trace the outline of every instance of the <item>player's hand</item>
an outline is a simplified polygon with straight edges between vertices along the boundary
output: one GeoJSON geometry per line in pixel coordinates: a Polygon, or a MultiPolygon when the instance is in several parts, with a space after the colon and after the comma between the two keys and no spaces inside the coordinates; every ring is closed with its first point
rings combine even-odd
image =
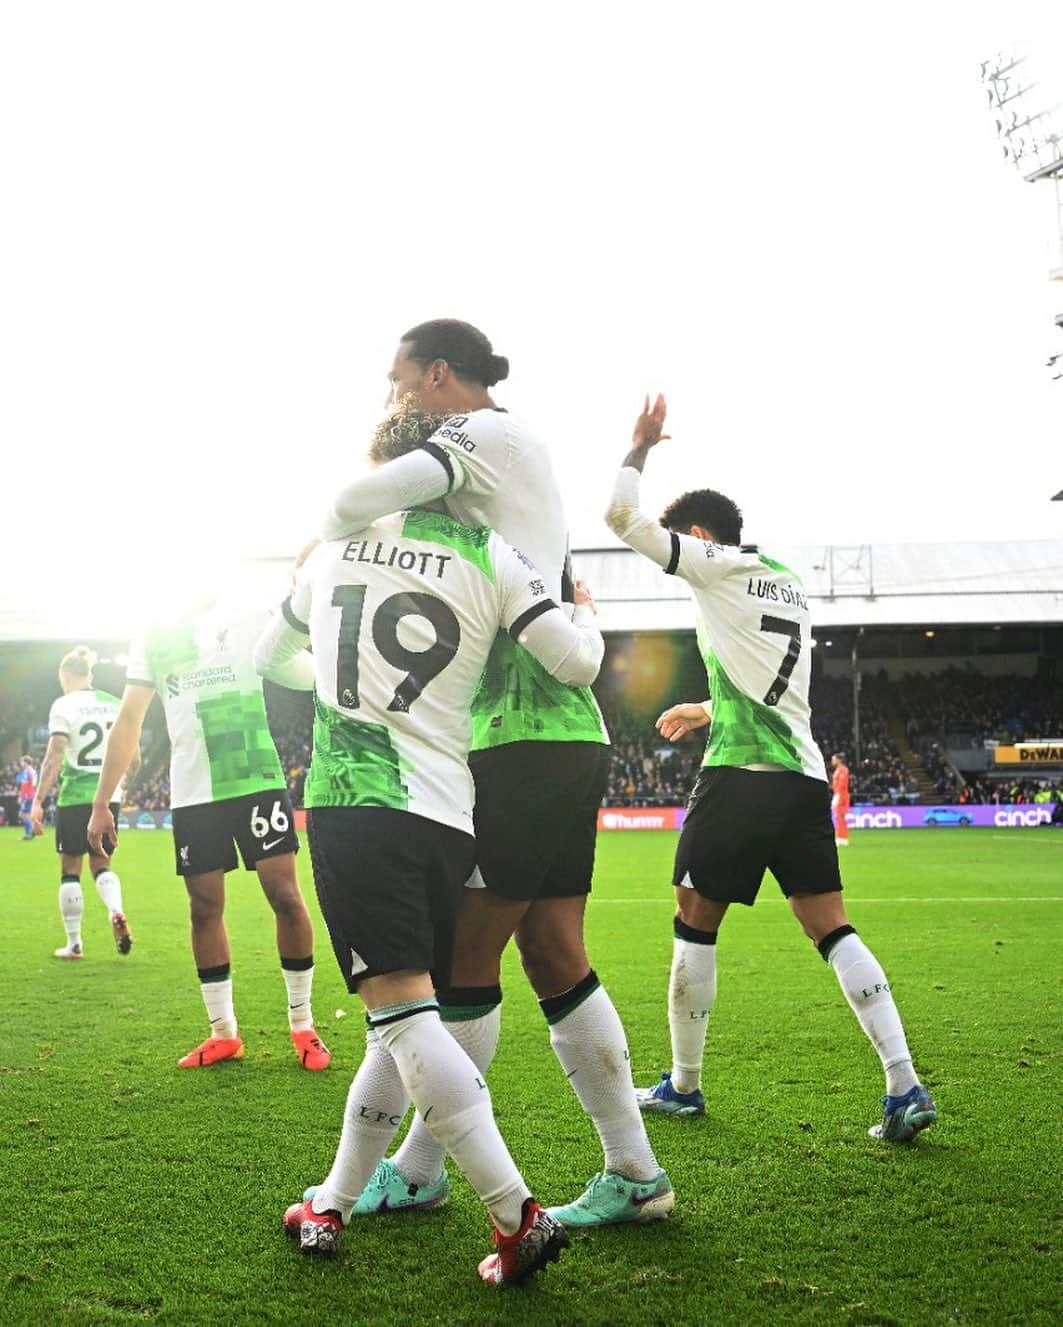
{"type": "Polygon", "coordinates": [[[701,703],[682,703],[665,710],[657,719],[655,727],[667,741],[677,742],[691,732],[706,726],[711,722],[711,715],[701,703]]]}
{"type": "Polygon", "coordinates": [[[595,615],[597,611],[594,600],[587,583],[581,580],[574,581],[574,593],[573,597],[575,605],[580,606],[588,606],[595,615]]]}
{"type": "Polygon", "coordinates": [[[322,541],[318,538],[314,538],[301,549],[294,562],[292,567],[290,579],[291,588],[294,589],[297,575],[302,566],[320,543],[322,541]]]}
{"type": "Polygon", "coordinates": [[[44,831],[44,809],[42,804],[36,801],[32,804],[30,816],[34,835],[37,836],[43,835],[44,831]]]}
{"type": "Polygon", "coordinates": [[[117,829],[112,812],[108,806],[98,807],[94,803],[87,828],[86,835],[90,849],[95,854],[109,856],[113,853],[118,837],[117,829]]]}
{"type": "Polygon", "coordinates": [[[649,395],[646,396],[643,409],[636,421],[632,437],[632,444],[635,449],[647,451],[662,440],[669,440],[669,436],[662,433],[666,416],[666,403],[663,394],[658,394],[651,408],[649,395]]]}

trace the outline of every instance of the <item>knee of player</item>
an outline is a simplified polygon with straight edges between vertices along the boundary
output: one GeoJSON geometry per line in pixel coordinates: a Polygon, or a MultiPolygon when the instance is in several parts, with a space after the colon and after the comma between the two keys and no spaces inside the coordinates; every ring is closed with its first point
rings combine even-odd
{"type": "Polygon", "coordinates": [[[306,907],[297,883],[293,881],[281,888],[272,890],[268,896],[270,904],[274,912],[279,918],[290,921],[297,921],[308,916],[306,907]]]}
{"type": "Polygon", "coordinates": [[[524,971],[537,993],[551,995],[568,988],[587,974],[589,963],[581,935],[560,934],[549,936],[539,933],[517,934],[516,941],[524,971]]]}
{"type": "Polygon", "coordinates": [[[217,920],[222,917],[224,909],[224,902],[222,898],[209,895],[190,893],[189,898],[189,904],[190,916],[193,926],[201,926],[217,920]]]}

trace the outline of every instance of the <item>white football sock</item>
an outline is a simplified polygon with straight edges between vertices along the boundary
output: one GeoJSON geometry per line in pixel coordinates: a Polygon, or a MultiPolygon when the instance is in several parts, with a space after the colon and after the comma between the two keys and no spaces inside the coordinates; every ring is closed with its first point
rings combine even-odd
{"type": "Polygon", "coordinates": [[[233,1001],[233,984],[227,964],[222,970],[227,974],[223,977],[213,975],[219,969],[201,970],[199,974],[202,994],[211,1028],[210,1036],[220,1038],[235,1038],[237,1034],[237,1024],[233,1001]]]}
{"type": "Polygon", "coordinates": [[[567,993],[539,1001],[550,1025],[550,1042],[579,1100],[595,1126],[605,1153],[604,1169],[632,1180],[647,1181],[656,1177],[660,1169],[647,1138],[644,1123],[636,1101],[627,1044],[622,1023],[609,996],[592,970],[584,980],[567,993]]]}
{"type": "Polygon", "coordinates": [[[82,942],[81,937],[81,922],[83,914],[83,897],[80,882],[76,880],[64,881],[59,888],[59,907],[69,947],[80,946],[82,942]]]}
{"type": "Polygon", "coordinates": [[[716,997],[716,932],[705,932],[688,927],[676,919],[668,996],[669,1022],[672,1051],[672,1083],[677,1092],[688,1093],[700,1089],[705,1043],[709,1019],[716,997]]]}
{"type": "Polygon", "coordinates": [[[376,1031],[394,1058],[408,1092],[431,1133],[452,1156],[486,1206],[502,1234],[514,1234],[520,1227],[523,1204],[531,1194],[511,1157],[494,1120],[490,1095],[474,1063],[442,1025],[434,1001],[376,1009],[370,1014],[376,1031]]]}
{"type": "Polygon", "coordinates": [[[848,933],[829,948],[828,960],[836,975],[848,1002],[878,1054],[887,1077],[886,1092],[891,1095],[902,1095],[917,1083],[902,1024],[883,969],[869,949],[855,933],[848,933]]]}
{"type": "Polygon", "coordinates": [[[365,1055],[348,1093],[341,1136],[332,1168],[312,1200],[313,1210],[319,1213],[329,1210],[339,1211],[345,1223],[349,1221],[352,1209],[385,1153],[408,1108],[409,1098],[394,1060],[375,1031],[368,1029],[365,1055]]]}
{"type": "Polygon", "coordinates": [[[123,912],[122,904],[121,883],[117,874],[107,867],[96,875],[95,881],[98,894],[111,915],[123,912]]]}
{"type": "MultiPolygon", "coordinates": [[[[443,1026],[465,1051],[483,1077],[493,1060],[499,1038],[501,990],[496,988],[474,988],[458,993],[468,998],[460,1006],[450,1003],[440,1007],[443,1026]],[[459,1013],[472,1013],[477,1010],[473,1017],[457,1018],[452,1015],[459,1013]]],[[[424,1185],[438,1180],[444,1166],[445,1151],[425,1125],[421,1115],[417,1113],[405,1138],[392,1159],[403,1177],[413,1184],[424,1185]]],[[[452,999],[452,993],[447,993],[448,1002],[452,999]]]]}
{"type": "Polygon", "coordinates": [[[313,1027],[311,996],[314,969],[312,958],[304,960],[293,960],[281,958],[282,974],[287,988],[289,1025],[292,1032],[308,1030],[313,1027]]]}

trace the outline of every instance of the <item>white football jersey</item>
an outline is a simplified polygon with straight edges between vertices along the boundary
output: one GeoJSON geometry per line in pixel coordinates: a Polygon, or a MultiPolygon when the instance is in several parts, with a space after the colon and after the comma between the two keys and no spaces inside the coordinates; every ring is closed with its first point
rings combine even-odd
{"type": "Polygon", "coordinates": [[[231,799],[255,793],[286,788],[286,781],[267,722],[261,682],[251,659],[254,645],[269,617],[268,611],[235,613],[224,605],[217,605],[173,623],[155,626],[131,645],[126,683],[154,688],[161,698],[171,745],[171,806],[177,808],[231,799]]]}
{"type": "Polygon", "coordinates": [[[708,675],[712,716],[704,763],[710,765],[782,768],[827,781],[823,755],[812,736],[809,698],[812,636],[809,610],[802,582],[791,570],[761,553],[755,545],[722,545],[667,531],[638,509],[639,473],[626,466],[620,471],[607,519],[612,529],[629,545],[690,585],[698,616],[698,639],[708,675]]]}
{"type": "Polygon", "coordinates": [[[500,628],[516,638],[552,610],[562,653],[580,640],[580,632],[552,603],[545,580],[530,563],[488,528],[467,528],[439,512],[417,510],[380,520],[354,538],[320,544],[303,567],[284,613],[290,627],[310,635],[316,679],[314,749],[305,791],[307,807],[380,806],[404,810],[471,833],[474,789],[467,762],[471,733],[470,706],[500,628]]]}
{"type": "MultiPolygon", "coordinates": [[[[556,604],[571,604],[573,597],[564,511],[549,452],[543,441],[515,416],[501,409],[486,408],[448,418],[422,447],[383,466],[342,492],[322,529],[329,540],[353,533],[386,514],[442,498],[448,513],[468,527],[489,527],[532,561],[556,604]]],[[[532,657],[501,632],[473,705],[473,751],[520,741],[608,742],[608,735],[591,689],[562,686],[532,657]]]]}
{"type": "MultiPolygon", "coordinates": [[[[108,737],[121,705],[118,699],[106,692],[87,687],[61,695],[52,705],[49,716],[49,734],[67,737],[67,741],[58,799],[59,806],[92,804],[107,748],[108,737]]],[[[113,794],[113,801],[122,802],[123,790],[121,782],[113,794]]]]}

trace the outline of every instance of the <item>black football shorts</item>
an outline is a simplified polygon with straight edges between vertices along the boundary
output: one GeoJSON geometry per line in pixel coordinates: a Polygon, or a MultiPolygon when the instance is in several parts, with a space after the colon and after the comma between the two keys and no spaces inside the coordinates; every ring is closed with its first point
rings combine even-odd
{"type": "Polygon", "coordinates": [[[694,888],[699,894],[713,901],[753,905],[766,869],[773,874],[784,895],[825,893],[842,890],[830,803],[831,793],[827,782],[789,771],[751,771],[736,767],[709,766],[701,769],[691,794],[676,853],[672,884],[694,888]]]}

